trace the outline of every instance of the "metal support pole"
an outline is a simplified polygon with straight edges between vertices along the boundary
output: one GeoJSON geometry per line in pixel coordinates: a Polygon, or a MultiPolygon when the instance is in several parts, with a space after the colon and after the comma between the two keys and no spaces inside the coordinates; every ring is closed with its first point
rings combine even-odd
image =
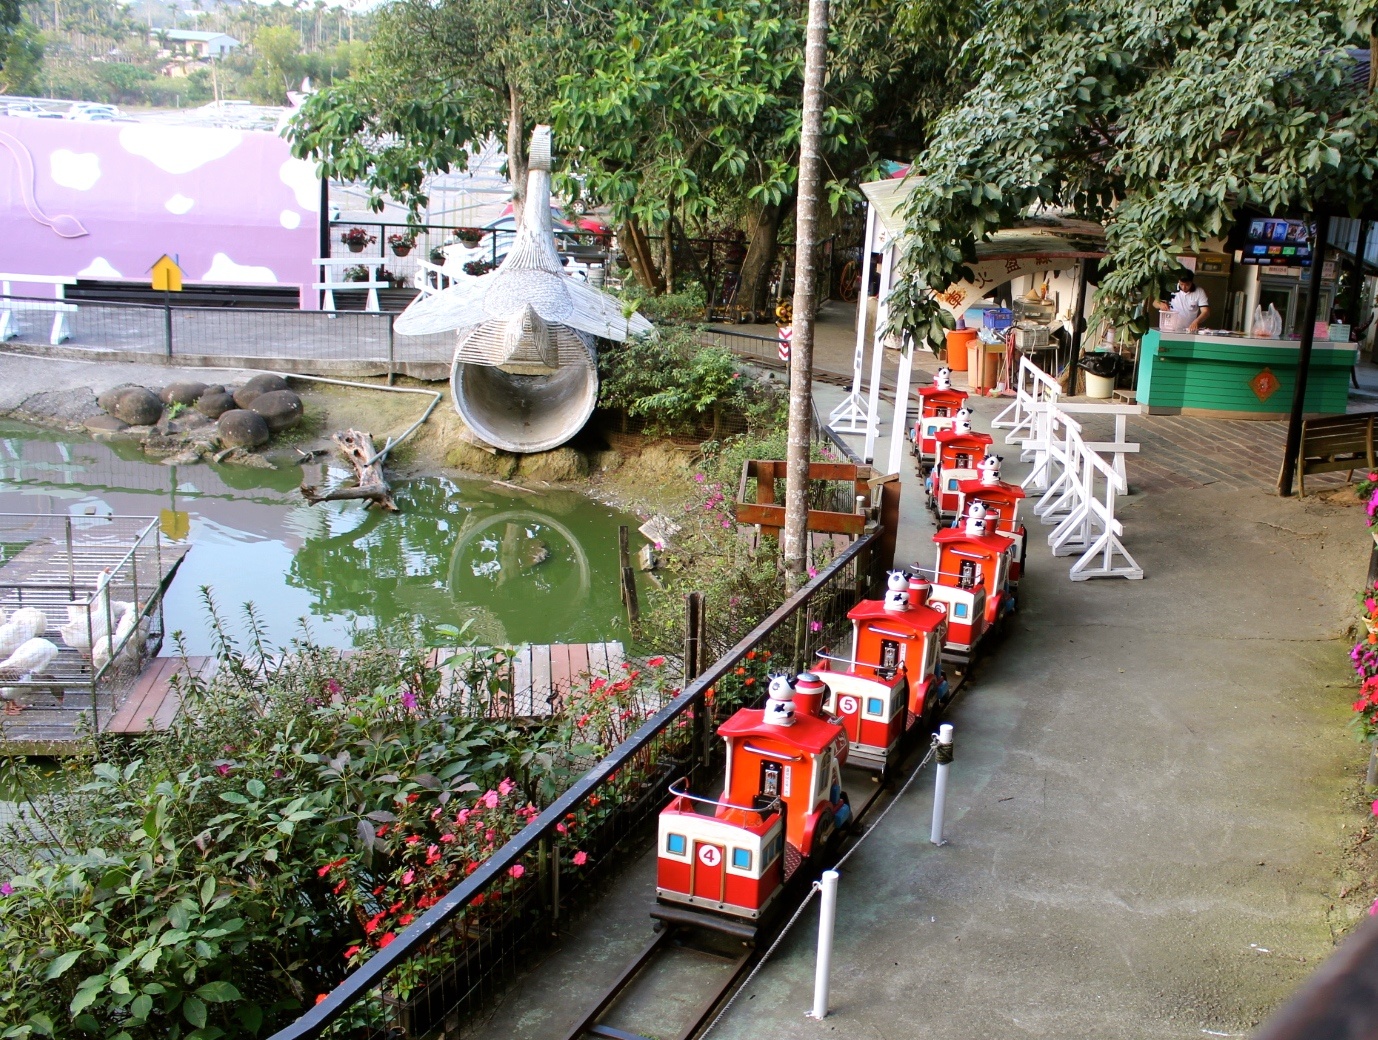
{"type": "Polygon", "coordinates": [[[1317,215],[1315,239],[1311,257],[1311,275],[1304,321],[1302,325],[1295,385],[1282,467],[1279,475],[1278,490],[1281,496],[1286,497],[1292,494],[1294,474],[1297,465],[1306,392],[1314,339],[1314,328],[1318,312],[1323,270],[1329,235],[1330,215],[1324,212],[1317,215]]]}
{"type": "Polygon", "coordinates": [[[71,517],[69,514],[65,519],[65,529],[67,556],[67,567],[69,586],[69,600],[75,602],[74,557],[73,535],[71,517]]]}
{"type": "Polygon", "coordinates": [[[946,791],[948,772],[953,756],[953,725],[945,723],[940,725],[937,738],[936,769],[931,835],[930,839],[933,844],[941,846],[946,843],[943,835],[946,791]]]}
{"type": "Polygon", "coordinates": [[[395,383],[396,373],[395,342],[392,321],[390,317],[386,320],[386,327],[388,362],[388,370],[387,385],[392,387],[395,383]]]}
{"type": "Polygon", "coordinates": [[[879,433],[879,396],[884,362],[883,329],[888,316],[888,306],[885,302],[891,287],[893,272],[893,240],[887,237],[883,253],[878,290],[876,322],[873,336],[871,376],[868,393],[866,442],[863,451],[863,462],[870,463],[875,460],[875,443],[879,433]]]}
{"type": "Polygon", "coordinates": [[[835,870],[828,870],[823,873],[820,883],[821,897],[813,1007],[808,1017],[818,1020],[826,1018],[829,993],[829,978],[833,943],[839,873],[835,870]]]}
{"type": "Polygon", "coordinates": [[[171,305],[165,302],[164,309],[165,356],[170,359],[173,357],[173,334],[172,311],[171,305]]]}
{"type": "Polygon", "coordinates": [[[1078,278],[1075,300],[1068,370],[1068,396],[1076,396],[1078,375],[1077,370],[1082,355],[1083,335],[1086,324],[1084,315],[1088,281],[1097,275],[1098,264],[1093,260],[1083,259],[1079,261],[1078,278]]]}

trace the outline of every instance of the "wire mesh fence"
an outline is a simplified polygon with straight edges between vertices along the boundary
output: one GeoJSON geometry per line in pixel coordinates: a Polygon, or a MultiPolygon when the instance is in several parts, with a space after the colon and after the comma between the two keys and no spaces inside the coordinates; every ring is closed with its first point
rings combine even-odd
{"type": "Polygon", "coordinates": [[[626,662],[621,678],[591,678],[565,707],[592,741],[617,741],[611,752],[404,930],[376,944],[377,950],[317,1005],[274,1036],[273,1040],[319,1037],[400,1038],[464,1035],[466,1023],[559,932],[562,922],[599,892],[602,884],[644,846],[671,782],[684,778],[704,786],[720,766],[716,724],[763,694],[768,674],[801,670],[848,630],[847,610],[881,584],[880,538],[873,533],[858,540],[764,620],[739,636],[733,624],[704,617],[701,596],[690,597],[682,652],[626,662]]]}
{"type": "Polygon", "coordinates": [[[0,608],[11,631],[5,630],[12,652],[0,662],[0,678],[5,681],[7,700],[26,703],[21,723],[12,723],[13,737],[19,740],[36,727],[51,735],[86,726],[99,733],[115,708],[113,692],[105,684],[137,674],[146,658],[160,645],[163,633],[161,599],[165,581],[181,552],[164,548],[157,520],[149,517],[0,514],[0,551],[5,561],[0,569],[0,608]]]}
{"type": "Polygon", "coordinates": [[[8,343],[44,353],[59,351],[155,363],[175,363],[201,366],[258,367],[327,375],[367,375],[413,371],[418,366],[450,365],[455,340],[449,333],[414,337],[393,336],[393,313],[354,310],[320,311],[278,308],[161,306],[107,301],[71,300],[61,304],[35,297],[0,296],[0,314],[7,314],[8,343]],[[67,327],[55,335],[54,319],[60,315],[67,327]]]}

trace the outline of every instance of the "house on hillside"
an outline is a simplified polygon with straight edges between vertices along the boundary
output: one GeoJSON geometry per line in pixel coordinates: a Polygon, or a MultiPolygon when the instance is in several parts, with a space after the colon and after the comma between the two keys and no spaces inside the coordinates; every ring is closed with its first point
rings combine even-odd
{"type": "Polygon", "coordinates": [[[240,41],[224,33],[205,31],[171,29],[152,34],[151,42],[157,43],[159,35],[166,40],[166,45],[171,49],[198,58],[222,58],[240,46],[240,41]]]}

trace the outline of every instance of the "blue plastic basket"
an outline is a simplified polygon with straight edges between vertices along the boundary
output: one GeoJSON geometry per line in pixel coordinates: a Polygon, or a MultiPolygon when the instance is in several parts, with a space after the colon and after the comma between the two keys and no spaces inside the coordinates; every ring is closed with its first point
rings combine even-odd
{"type": "Polygon", "coordinates": [[[994,330],[1006,330],[1013,324],[1013,315],[1011,310],[1006,308],[992,308],[984,311],[982,319],[984,328],[994,330]]]}

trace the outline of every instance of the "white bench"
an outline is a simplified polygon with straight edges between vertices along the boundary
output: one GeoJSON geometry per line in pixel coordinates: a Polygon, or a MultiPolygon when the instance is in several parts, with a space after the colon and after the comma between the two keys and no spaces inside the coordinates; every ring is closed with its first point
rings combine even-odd
{"type": "Polygon", "coordinates": [[[76,305],[65,301],[65,286],[76,284],[77,278],[61,276],[46,276],[0,273],[0,327],[0,343],[19,336],[18,314],[29,312],[53,313],[53,318],[49,339],[50,344],[56,346],[72,336],[68,318],[78,310],[76,305]],[[12,297],[11,283],[52,286],[54,298],[51,302],[37,299],[17,299],[12,297]]]}
{"type": "Polygon", "coordinates": [[[379,280],[378,274],[385,262],[384,258],[351,257],[317,258],[312,261],[321,269],[321,281],[313,284],[313,288],[324,291],[322,310],[337,311],[334,295],[335,290],[367,290],[365,310],[371,312],[380,312],[377,289],[390,287],[388,282],[379,280]],[[368,279],[361,281],[344,280],[344,271],[352,267],[364,267],[369,273],[368,279]]]}

